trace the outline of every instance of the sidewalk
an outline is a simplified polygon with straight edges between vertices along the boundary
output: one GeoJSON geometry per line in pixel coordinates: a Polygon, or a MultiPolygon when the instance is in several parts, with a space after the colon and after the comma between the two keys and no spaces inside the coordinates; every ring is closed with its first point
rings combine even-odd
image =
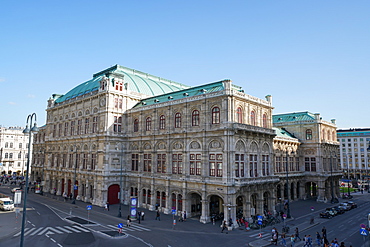
{"type": "MultiPolygon", "coordinates": [[[[170,214],[168,215],[161,213],[161,220],[155,220],[156,216],[156,212],[141,208],[138,208],[139,211],[144,211],[145,215],[144,220],[139,224],[145,227],[154,228],[166,231],[180,231],[198,233],[221,234],[220,221],[216,221],[214,225],[211,223],[204,224],[199,222],[199,217],[188,218],[186,222],[178,222],[178,218],[176,215],[176,225],[173,224],[174,215],[170,214]]],[[[322,221],[319,217],[319,212],[337,204],[325,203],[319,203],[313,200],[299,200],[290,203],[291,219],[287,220],[287,224],[290,228],[290,233],[294,232],[295,227],[299,227],[300,232],[321,223],[322,221]],[[315,219],[315,224],[310,224],[310,219],[313,215],[315,219]],[[314,207],[314,211],[311,211],[311,207],[314,207]]],[[[21,215],[22,211],[21,210],[17,220],[14,212],[0,212],[0,239],[12,235],[21,229],[21,215]]],[[[264,238],[249,243],[249,246],[261,247],[270,245],[270,242],[264,239],[269,239],[265,236],[270,236],[273,226],[269,226],[262,229],[262,231],[264,238]]],[[[118,222],[119,204],[110,205],[108,212],[102,207],[93,206],[95,212],[116,217],[118,222]]],[[[241,227],[228,232],[231,235],[254,235],[260,231],[258,230],[251,230],[247,232],[241,227]]],[[[62,196],[56,196],[46,193],[43,195],[33,194],[33,196],[41,196],[48,197],[66,204],[70,205],[72,201],[68,199],[65,203],[62,196]]],[[[121,207],[121,222],[126,226],[126,220],[129,213],[129,206],[123,205],[121,207]]],[[[76,201],[75,207],[86,209],[86,206],[91,204],[80,201],[76,201]]],[[[353,193],[355,199],[364,196],[370,195],[367,193],[353,193]]],[[[284,223],[279,223],[274,226],[280,233],[284,223]]],[[[133,224],[138,225],[138,221],[134,221],[133,224]]],[[[340,200],[340,202],[345,200],[340,200]]]]}

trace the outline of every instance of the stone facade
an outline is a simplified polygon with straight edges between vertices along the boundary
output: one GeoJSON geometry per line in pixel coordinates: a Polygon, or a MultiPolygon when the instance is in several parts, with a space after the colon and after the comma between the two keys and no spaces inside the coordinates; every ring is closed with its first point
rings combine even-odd
{"type": "MultiPolygon", "coordinates": [[[[333,151],[336,144],[325,142],[311,153],[324,162],[317,162],[317,171],[304,171],[304,159],[312,150],[311,144],[303,141],[296,131],[296,137],[278,128],[273,130],[272,100],[271,96],[261,99],[248,95],[239,87],[226,80],[195,87],[188,87],[165,80],[166,85],[162,85],[163,81],[156,77],[141,75],[141,83],[145,82],[153,89],[159,85],[163,88],[177,86],[182,88],[161,94],[144,93],[145,90],[135,90],[131,82],[127,83],[128,77],[132,78],[136,76],[135,72],[120,71],[120,67],[115,66],[104,71],[104,75],[94,76],[94,80],[99,84],[87,93],[77,93],[73,97],[71,91],[67,95],[53,95],[48,103],[46,128],[36,135],[44,137],[35,138],[34,153],[41,154],[33,159],[33,180],[45,180],[44,192],[74,193],[77,200],[87,201],[102,207],[107,201],[111,204],[119,203],[119,195],[122,195],[122,203],[128,204],[131,197],[138,197],[139,206],[153,210],[160,210],[167,214],[176,209],[178,213],[185,211],[189,217],[198,217],[201,222],[209,222],[212,215],[219,214],[234,218],[243,215],[248,218],[252,215],[263,214],[265,210],[274,211],[279,198],[284,198],[285,171],[282,167],[283,159],[277,170],[275,162],[276,157],[284,158],[287,150],[297,164],[289,174],[292,191],[289,194],[292,199],[306,198],[309,192],[305,187],[310,182],[316,182],[319,192],[309,196],[317,196],[320,201],[327,197],[327,175],[322,167],[329,152],[333,151]]],[[[314,125],[322,124],[335,130],[335,124],[317,121],[314,125]]]]}
{"type": "Polygon", "coordinates": [[[14,174],[21,176],[24,174],[26,170],[29,140],[29,136],[23,134],[23,128],[19,127],[10,127],[8,128],[4,127],[0,127],[0,173],[3,174],[13,175],[14,174]]]}

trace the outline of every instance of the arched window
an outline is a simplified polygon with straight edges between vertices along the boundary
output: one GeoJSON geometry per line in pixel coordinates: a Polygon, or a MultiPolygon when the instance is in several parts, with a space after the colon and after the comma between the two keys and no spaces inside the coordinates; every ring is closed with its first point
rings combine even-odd
{"type": "Polygon", "coordinates": [[[264,128],[268,128],[267,121],[267,115],[265,114],[263,114],[262,123],[262,127],[264,128]]]}
{"type": "Polygon", "coordinates": [[[175,128],[180,128],[181,126],[181,113],[176,113],[175,116],[175,128]]]}
{"type": "Polygon", "coordinates": [[[251,111],[250,116],[250,124],[255,126],[256,124],[256,119],[255,112],[253,111],[251,111]]]}
{"type": "Polygon", "coordinates": [[[8,158],[8,153],[5,153],[5,158],[8,158]]]}
{"type": "Polygon", "coordinates": [[[322,133],[322,140],[325,140],[325,130],[323,130],[322,133]]]}
{"type": "Polygon", "coordinates": [[[333,131],[332,134],[332,141],[335,141],[336,139],[335,140],[336,136],[335,131],[333,131]]]}
{"type": "Polygon", "coordinates": [[[194,110],[192,113],[192,126],[199,126],[200,119],[199,118],[199,112],[198,110],[194,110]]]}
{"type": "Polygon", "coordinates": [[[11,141],[10,145],[10,148],[13,148],[13,143],[11,141]]]}
{"type": "Polygon", "coordinates": [[[306,140],[312,140],[312,130],[311,129],[307,129],[306,132],[306,140]]]}
{"type": "Polygon", "coordinates": [[[146,131],[150,131],[151,129],[151,121],[152,123],[151,117],[147,117],[146,120],[146,131]]]}
{"type": "Polygon", "coordinates": [[[212,109],[212,124],[219,124],[220,122],[220,109],[219,107],[215,107],[213,108],[212,109]]]}
{"type": "Polygon", "coordinates": [[[237,118],[237,122],[239,123],[243,123],[243,113],[241,107],[238,107],[236,111],[237,118]]]}
{"type": "Polygon", "coordinates": [[[165,116],[163,115],[160,116],[159,125],[159,129],[165,129],[165,116]]]}
{"type": "Polygon", "coordinates": [[[329,129],[327,132],[327,139],[330,140],[331,140],[331,135],[329,129]]]}
{"type": "Polygon", "coordinates": [[[8,148],[8,142],[5,143],[5,148],[8,148]]]}
{"type": "Polygon", "coordinates": [[[138,132],[139,128],[139,121],[140,120],[136,119],[134,121],[134,132],[138,132]]]}

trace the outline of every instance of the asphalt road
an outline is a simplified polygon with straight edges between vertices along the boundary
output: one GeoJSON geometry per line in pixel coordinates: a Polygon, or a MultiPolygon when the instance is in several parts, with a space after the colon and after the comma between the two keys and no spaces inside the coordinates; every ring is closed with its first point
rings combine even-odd
{"type": "MultiPolygon", "coordinates": [[[[124,212],[128,212],[128,207],[123,209],[123,218],[116,217],[117,207],[111,206],[112,212],[108,213],[99,207],[93,205],[91,210],[87,210],[86,203],[77,201],[75,205],[69,201],[65,202],[58,196],[53,199],[51,195],[45,196],[29,193],[28,200],[27,223],[25,233],[25,246],[50,247],[56,246],[61,247],[92,246],[136,246],[175,247],[200,246],[204,247],[245,246],[258,239],[259,230],[252,230],[247,232],[242,229],[235,229],[227,234],[222,232],[218,222],[214,225],[210,224],[201,224],[195,219],[190,219],[185,223],[178,222],[176,227],[172,226],[172,215],[162,215],[162,222],[154,221],[154,212],[146,211],[146,219],[139,224],[135,221],[131,228],[123,227],[123,234],[118,234],[118,223],[126,224],[124,212]]],[[[367,217],[370,212],[370,193],[354,197],[359,207],[331,219],[322,219],[318,218],[320,210],[313,212],[298,212],[299,208],[292,205],[292,215],[296,218],[288,223],[292,232],[295,227],[304,225],[313,214],[317,223],[306,230],[300,230],[301,237],[308,233],[315,238],[316,231],[320,232],[324,225],[327,229],[327,234],[330,241],[335,238],[346,243],[346,247],[359,247],[364,246],[364,240],[360,232],[360,224],[368,224],[367,217]]],[[[18,231],[0,240],[0,246],[19,246],[20,238],[20,232],[18,231]]],[[[266,228],[261,230],[265,239],[269,239],[271,228],[266,228]]],[[[1,186],[0,193],[11,194],[9,187],[1,186]]],[[[320,203],[314,207],[323,209],[332,205],[320,203]]],[[[299,242],[294,246],[299,247],[303,246],[303,242],[299,242]]],[[[278,230],[283,225],[278,225],[278,230]]]]}

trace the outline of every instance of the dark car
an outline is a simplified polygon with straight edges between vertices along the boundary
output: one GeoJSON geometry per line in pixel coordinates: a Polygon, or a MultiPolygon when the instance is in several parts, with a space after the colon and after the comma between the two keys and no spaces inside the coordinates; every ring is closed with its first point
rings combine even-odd
{"type": "Polygon", "coordinates": [[[337,211],[337,214],[341,214],[345,213],[345,210],[344,209],[339,207],[340,206],[336,206],[332,208],[335,208],[333,209],[337,211]]]}
{"type": "Polygon", "coordinates": [[[320,213],[320,217],[323,218],[327,218],[329,219],[335,216],[337,214],[335,214],[336,212],[330,208],[327,208],[324,212],[320,213]]]}
{"type": "Polygon", "coordinates": [[[352,201],[348,201],[347,204],[350,205],[351,209],[356,208],[357,208],[357,204],[356,203],[352,201]]]}

